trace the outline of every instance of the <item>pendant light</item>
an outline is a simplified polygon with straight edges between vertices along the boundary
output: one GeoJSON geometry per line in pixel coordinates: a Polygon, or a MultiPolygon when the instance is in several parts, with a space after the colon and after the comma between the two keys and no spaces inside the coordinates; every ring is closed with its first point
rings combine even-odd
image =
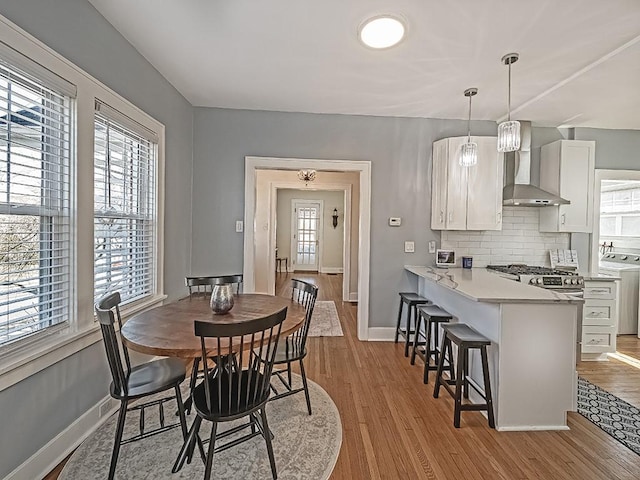
{"type": "Polygon", "coordinates": [[[507,65],[509,70],[508,77],[508,116],[507,121],[500,123],[498,127],[498,131],[497,148],[499,152],[511,152],[519,150],[520,146],[520,122],[511,120],[510,112],[511,106],[511,65],[519,59],[519,53],[510,53],[503,56],[501,60],[503,64],[507,65]]]}
{"type": "Polygon", "coordinates": [[[468,134],[467,141],[460,146],[459,164],[465,167],[469,167],[477,164],[478,158],[478,148],[477,143],[471,141],[470,134],[471,108],[472,97],[478,93],[478,88],[470,88],[464,91],[464,95],[469,98],[468,125],[468,134]]]}

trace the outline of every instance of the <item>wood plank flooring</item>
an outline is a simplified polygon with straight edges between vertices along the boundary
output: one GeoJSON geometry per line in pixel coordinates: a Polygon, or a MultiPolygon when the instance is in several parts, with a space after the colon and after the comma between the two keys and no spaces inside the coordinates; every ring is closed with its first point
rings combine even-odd
{"type": "MultiPolygon", "coordinates": [[[[341,301],[342,275],[295,273],[279,273],[276,277],[277,293],[286,295],[290,279],[294,277],[319,285],[319,300],[335,300],[345,337],[315,337],[308,340],[309,354],[305,362],[308,377],[323,387],[332,397],[340,412],[343,429],[343,442],[338,460],[331,478],[335,480],[367,479],[506,479],[581,479],[640,479],[640,456],[625,447],[577,413],[569,413],[569,431],[555,432],[498,432],[488,427],[486,419],[478,412],[463,412],[460,429],[453,428],[453,400],[445,393],[435,400],[432,395],[433,382],[427,386],[422,383],[422,365],[419,359],[413,367],[403,355],[403,345],[386,342],[361,342],[357,339],[356,304],[341,301]]],[[[605,362],[581,362],[579,369],[581,375],[613,393],[617,385],[621,385],[619,391],[635,398],[631,394],[640,383],[640,370],[617,361],[605,362]]],[[[619,340],[619,349],[639,358],[638,346],[630,339],[619,340]]],[[[55,480],[59,474],[52,472],[45,480],[55,480]]]]}

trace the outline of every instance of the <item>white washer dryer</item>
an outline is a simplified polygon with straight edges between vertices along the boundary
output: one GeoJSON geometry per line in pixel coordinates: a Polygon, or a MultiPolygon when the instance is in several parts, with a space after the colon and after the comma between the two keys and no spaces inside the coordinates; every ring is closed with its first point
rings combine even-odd
{"type": "Polygon", "coordinates": [[[604,255],[600,258],[599,265],[599,273],[602,275],[615,276],[621,278],[618,291],[618,307],[619,317],[617,334],[634,334],[638,335],[639,301],[640,254],[613,252],[604,255]]]}

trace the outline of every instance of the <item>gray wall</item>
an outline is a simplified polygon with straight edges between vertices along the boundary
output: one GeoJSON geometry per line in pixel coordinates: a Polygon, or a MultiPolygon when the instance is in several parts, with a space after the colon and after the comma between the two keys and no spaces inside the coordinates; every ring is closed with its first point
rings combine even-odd
{"type": "MultiPolygon", "coordinates": [[[[193,108],[86,0],[1,0],[0,14],[12,21],[158,120],[166,125],[165,292],[172,300],[184,294],[183,277],[187,273],[190,257],[193,108]]],[[[109,377],[102,345],[96,344],[1,392],[0,407],[4,424],[0,436],[0,479],[4,477],[107,394],[109,377]]]]}
{"type": "MultiPolygon", "coordinates": [[[[370,327],[393,326],[398,291],[412,287],[408,274],[403,269],[404,264],[423,264],[433,261],[427,251],[427,241],[440,239],[439,233],[430,230],[430,193],[431,147],[433,141],[444,137],[466,135],[466,122],[425,119],[330,115],[196,108],[194,117],[193,246],[192,268],[223,272],[241,270],[243,260],[243,247],[240,235],[234,232],[234,221],[243,217],[244,201],[244,157],[248,155],[296,158],[370,160],[372,164],[370,327]],[[415,240],[416,254],[404,254],[404,240],[415,240]],[[400,216],[403,220],[401,227],[388,227],[389,216],[400,216]]],[[[473,122],[472,133],[479,135],[496,135],[495,122],[473,122]]]]}
{"type": "Polygon", "coordinates": [[[575,128],[573,133],[575,140],[596,140],[595,161],[596,169],[629,170],[640,170],[640,130],[616,130],[585,128],[575,128]]]}

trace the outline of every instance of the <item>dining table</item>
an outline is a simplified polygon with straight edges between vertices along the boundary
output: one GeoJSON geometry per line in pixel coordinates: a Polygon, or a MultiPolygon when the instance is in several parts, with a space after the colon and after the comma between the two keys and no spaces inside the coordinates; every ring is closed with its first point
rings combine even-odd
{"type": "MultiPolygon", "coordinates": [[[[306,309],[299,303],[289,298],[257,293],[234,294],[234,305],[230,311],[224,314],[213,314],[209,304],[209,297],[205,295],[195,295],[136,314],[127,320],[121,330],[121,337],[124,344],[132,350],[149,355],[173,357],[189,360],[201,357],[201,348],[200,337],[196,336],[194,330],[194,320],[226,324],[247,322],[276,313],[286,306],[287,314],[281,328],[280,337],[284,338],[301,327],[306,315],[306,309]]],[[[207,345],[207,352],[212,356],[216,354],[216,347],[213,342],[207,345]]]]}

